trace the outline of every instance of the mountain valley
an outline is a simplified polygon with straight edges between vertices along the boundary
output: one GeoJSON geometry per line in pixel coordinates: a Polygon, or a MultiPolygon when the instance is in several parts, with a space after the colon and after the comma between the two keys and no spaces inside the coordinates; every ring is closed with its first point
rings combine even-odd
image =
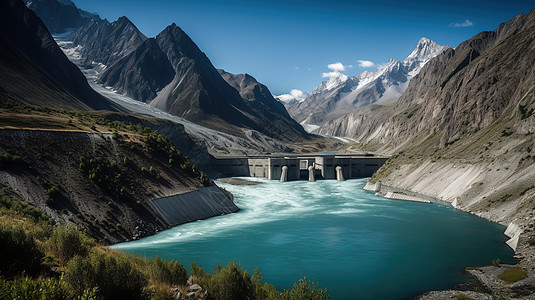
{"type": "Polygon", "coordinates": [[[441,201],[456,208],[508,227],[509,244],[527,277],[512,283],[498,281],[495,269],[485,272],[478,268],[466,270],[482,282],[488,291],[475,291],[474,297],[528,299],[535,293],[535,84],[535,8],[527,14],[520,14],[491,31],[482,31],[452,49],[423,37],[403,62],[392,59],[375,70],[349,76],[337,71],[301,99],[285,103],[254,77],[248,74],[233,74],[215,66],[187,33],[174,22],[152,37],[146,36],[125,15],[112,22],[78,8],[69,0],[4,0],[0,5],[0,190],[42,211],[56,224],[75,226],[100,243],[106,245],[145,237],[176,225],[239,211],[231,195],[211,180],[223,175],[211,164],[214,158],[250,157],[276,155],[287,156],[320,152],[335,155],[379,155],[390,158],[369,180],[366,189],[383,194],[391,192],[441,201]],[[179,206],[162,206],[183,217],[170,220],[157,204],[181,198],[179,206]]]}

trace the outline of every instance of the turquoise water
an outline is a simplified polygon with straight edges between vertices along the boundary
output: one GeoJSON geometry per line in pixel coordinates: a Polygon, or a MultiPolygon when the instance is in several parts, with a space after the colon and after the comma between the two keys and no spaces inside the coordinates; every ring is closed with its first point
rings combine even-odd
{"type": "Polygon", "coordinates": [[[332,299],[397,299],[410,298],[425,290],[446,289],[464,281],[463,269],[467,266],[487,265],[496,257],[512,264],[514,252],[505,245],[504,227],[456,210],[446,203],[427,204],[384,199],[362,189],[367,179],[358,179],[341,182],[330,180],[313,182],[297,181],[283,183],[254,178],[266,184],[251,186],[236,186],[218,183],[235,195],[235,202],[242,210],[237,213],[181,225],[140,240],[114,245],[115,249],[146,257],[159,256],[180,261],[187,267],[194,260],[210,272],[218,263],[224,265],[234,260],[251,273],[258,266],[265,279],[279,289],[291,288],[292,283],[305,276],[327,288],[332,299]]]}

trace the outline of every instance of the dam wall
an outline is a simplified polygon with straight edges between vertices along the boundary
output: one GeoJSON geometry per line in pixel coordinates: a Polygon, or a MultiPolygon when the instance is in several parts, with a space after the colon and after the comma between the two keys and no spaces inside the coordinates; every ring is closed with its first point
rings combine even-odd
{"type": "Polygon", "coordinates": [[[277,156],[278,155],[262,156],[238,157],[217,157],[212,160],[211,165],[218,173],[218,177],[260,177],[267,178],[271,180],[280,180],[282,173],[283,167],[286,167],[286,176],[285,181],[305,179],[311,180],[311,172],[315,179],[337,179],[337,166],[341,168],[341,174],[338,178],[350,178],[369,177],[385,163],[388,158],[368,155],[329,155],[313,154],[311,155],[277,156]]]}
{"type": "Polygon", "coordinates": [[[171,226],[194,221],[220,215],[236,212],[240,209],[234,203],[230,195],[226,193],[216,185],[208,187],[201,187],[197,190],[183,194],[175,195],[156,199],[148,200],[147,203],[161,218],[171,226]]]}

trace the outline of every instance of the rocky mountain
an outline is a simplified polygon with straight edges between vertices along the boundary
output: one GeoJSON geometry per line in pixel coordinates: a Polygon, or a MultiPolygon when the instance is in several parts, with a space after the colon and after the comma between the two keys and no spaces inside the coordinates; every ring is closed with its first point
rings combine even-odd
{"type": "Polygon", "coordinates": [[[386,153],[395,154],[374,176],[373,181],[381,180],[384,185],[409,190],[451,202],[457,207],[506,225],[513,222],[525,231],[533,227],[535,164],[535,68],[535,8],[527,15],[522,14],[501,25],[494,31],[481,32],[453,49],[448,49],[427,63],[416,77],[412,79],[403,95],[392,105],[377,105],[365,113],[355,113],[330,122],[323,128],[345,128],[336,133],[356,138],[364,149],[386,153]]]}
{"type": "Polygon", "coordinates": [[[75,110],[89,110],[90,108],[82,102],[71,95],[62,88],[58,82],[34,63],[25,55],[8,41],[0,35],[0,99],[15,102],[21,102],[26,104],[39,106],[45,103],[50,107],[58,109],[63,108],[75,110]]]}
{"type": "Polygon", "coordinates": [[[87,23],[77,29],[74,37],[73,44],[81,46],[79,51],[82,57],[82,64],[86,66],[93,66],[96,64],[101,64],[109,66],[132,52],[140,46],[147,39],[128,18],[123,16],[111,23],[106,20],[96,19],[92,19],[87,23]]]}
{"type": "Polygon", "coordinates": [[[26,5],[38,15],[51,33],[61,33],[74,28],[77,28],[88,22],[92,19],[99,19],[98,15],[92,14],[81,10],[76,7],[72,1],[68,0],[24,0],[26,5]]]}
{"type": "MultiPolygon", "coordinates": [[[[119,106],[112,103],[89,87],[85,77],[82,73],[74,64],[70,62],[51,36],[47,28],[34,12],[28,9],[21,0],[7,0],[0,3],[0,32],[5,49],[11,49],[11,53],[20,59],[18,63],[24,63],[27,68],[28,63],[40,69],[38,72],[23,68],[16,72],[34,73],[29,77],[25,77],[24,80],[40,79],[35,83],[41,87],[49,85],[46,89],[39,91],[46,93],[52,89],[57,91],[60,87],[66,93],[78,100],[72,107],[97,109],[122,110],[119,106]],[[12,51],[24,53],[24,58],[12,51]]],[[[56,98],[41,97],[42,101],[41,106],[48,106],[47,101],[54,102],[56,98]]],[[[16,74],[4,73],[3,76],[9,77],[16,74]]],[[[34,104],[38,104],[36,98],[29,100],[34,104]]],[[[23,90],[32,88],[28,86],[19,88],[23,90]]],[[[60,96],[64,104],[67,98],[60,96]]]]}
{"type": "Polygon", "coordinates": [[[421,38],[416,47],[408,57],[402,62],[391,59],[387,65],[373,72],[365,71],[358,75],[352,77],[341,74],[337,77],[332,77],[327,81],[322,82],[317,88],[304,99],[288,106],[289,113],[301,124],[321,125],[326,121],[332,120],[353,110],[358,109],[373,103],[383,103],[398,98],[407,87],[409,82],[421,69],[425,63],[449,47],[441,46],[426,38],[421,38]]]}
{"type": "Polygon", "coordinates": [[[237,75],[226,72],[223,70],[218,70],[225,81],[235,89],[237,90],[244,101],[255,111],[262,112],[267,120],[271,120],[272,124],[270,126],[281,133],[281,135],[288,135],[282,140],[293,140],[301,136],[306,136],[306,132],[290,116],[283,104],[276,100],[266,86],[258,82],[255,78],[248,74],[237,74],[237,75]]]}
{"type": "Polygon", "coordinates": [[[161,32],[156,38],[159,45],[168,58],[175,71],[175,76],[172,82],[165,88],[158,95],[150,104],[155,107],[175,115],[209,127],[220,127],[225,123],[240,127],[254,128],[254,122],[242,113],[246,108],[238,92],[225,82],[206,56],[180,28],[173,23],[161,32]]]}
{"type": "Polygon", "coordinates": [[[112,23],[96,17],[79,26],[75,33],[72,44],[74,50],[79,56],[79,64],[84,68],[94,68],[97,72],[98,82],[134,99],[145,102],[159,109],[198,124],[241,137],[252,136],[257,132],[271,138],[287,141],[297,141],[308,138],[308,134],[288,114],[284,107],[273,98],[266,87],[255,82],[253,90],[242,98],[240,91],[232,87],[224,80],[205,55],[190,38],[175,24],[170,25],[154,39],[147,39],[125,16],[112,23]]]}
{"type": "Polygon", "coordinates": [[[26,5],[36,13],[44,22],[51,32],[59,34],[68,31],[73,31],[73,46],[79,46],[78,51],[81,55],[81,62],[83,66],[90,67],[96,67],[102,69],[112,64],[133,51],[138,47],[147,39],[128,18],[123,16],[111,23],[95,14],[90,13],[77,8],[71,0],[26,0],[26,5]]]}
{"type": "Polygon", "coordinates": [[[248,75],[243,75],[247,80],[238,84],[239,78],[225,72],[228,83],[211,63],[207,56],[202,52],[186,33],[181,30],[175,23],[165,29],[152,41],[146,42],[139,48],[108,68],[101,77],[100,82],[136,99],[148,103],[152,106],[177,116],[207,127],[239,136],[245,136],[250,129],[263,134],[269,137],[286,141],[296,141],[308,136],[301,126],[290,117],[283,106],[275,100],[267,88],[248,75]]]}
{"type": "Polygon", "coordinates": [[[168,60],[166,55],[160,49],[155,39],[151,38],[144,42],[129,55],[119,60],[111,67],[106,70],[99,78],[98,82],[106,86],[116,87],[118,92],[133,98],[145,101],[155,98],[158,92],[170,83],[175,76],[175,72],[168,60]]]}

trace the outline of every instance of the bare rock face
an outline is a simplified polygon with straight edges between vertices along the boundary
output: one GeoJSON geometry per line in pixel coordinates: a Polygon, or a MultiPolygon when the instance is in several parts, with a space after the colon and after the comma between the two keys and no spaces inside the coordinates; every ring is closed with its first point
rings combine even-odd
{"type": "Polygon", "coordinates": [[[97,81],[105,86],[110,86],[116,88],[119,93],[124,94],[134,99],[139,99],[143,101],[154,98],[161,89],[171,82],[175,74],[173,69],[164,53],[159,48],[155,40],[151,38],[147,40],[129,55],[121,59],[103,73],[97,81]]]}
{"type": "Polygon", "coordinates": [[[276,100],[266,86],[258,82],[255,78],[248,74],[232,74],[222,70],[218,70],[221,75],[226,82],[238,91],[245,104],[252,110],[259,113],[262,119],[261,121],[269,133],[273,137],[275,137],[283,141],[295,141],[308,136],[302,127],[293,119],[290,116],[283,104],[276,100]],[[272,134],[277,132],[277,136],[272,134]]]}
{"type": "Polygon", "coordinates": [[[57,0],[24,0],[29,9],[33,10],[42,20],[51,33],[62,33],[70,29],[79,27],[93,18],[98,18],[98,16],[79,10],[72,1],[68,0],[61,1],[57,0]]]}
{"type": "Polygon", "coordinates": [[[107,66],[111,65],[132,52],[143,43],[147,39],[128,18],[123,16],[111,23],[100,18],[92,19],[87,23],[77,29],[73,44],[82,46],[80,52],[82,59],[82,64],[86,66],[92,66],[96,63],[100,63],[107,66]]]}
{"type": "Polygon", "coordinates": [[[238,92],[225,82],[206,56],[180,28],[173,23],[161,32],[156,38],[158,44],[175,70],[175,76],[172,82],[152,101],[151,105],[175,115],[209,127],[218,127],[224,131],[225,123],[231,126],[257,129],[253,115],[248,116],[244,115],[247,110],[238,92]]]}
{"type": "MultiPolygon", "coordinates": [[[[68,59],[58,46],[41,20],[34,12],[27,8],[21,0],[8,0],[0,2],[0,33],[11,46],[19,50],[23,53],[37,66],[49,75],[63,89],[79,100],[87,107],[94,109],[120,110],[121,108],[113,104],[90,88],[85,77],[79,69],[72,63],[68,59]]],[[[46,106],[46,103],[41,103],[42,106],[46,106]]]]}

